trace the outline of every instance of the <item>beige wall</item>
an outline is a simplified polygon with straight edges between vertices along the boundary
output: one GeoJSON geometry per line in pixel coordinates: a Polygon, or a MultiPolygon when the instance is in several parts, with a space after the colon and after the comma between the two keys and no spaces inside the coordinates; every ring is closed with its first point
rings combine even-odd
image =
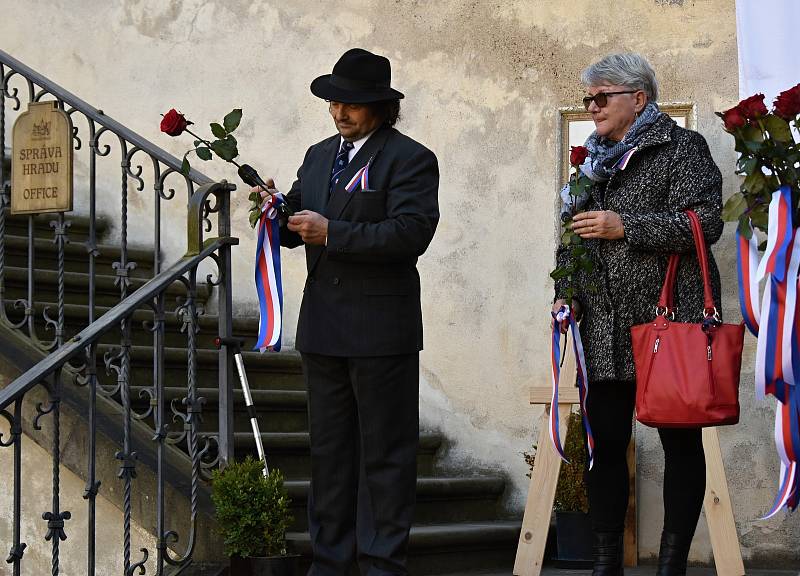
{"type": "MultiPolygon", "coordinates": [[[[434,149],[441,165],[441,224],[430,250],[420,262],[427,345],[422,357],[421,410],[425,425],[440,428],[456,442],[449,454],[452,463],[507,471],[517,488],[511,506],[519,510],[526,487],[522,453],[533,440],[531,425],[538,413],[525,403],[527,386],[547,383],[548,311],[552,288],[549,278],[556,233],[554,210],[557,181],[558,107],[576,104],[582,95],[578,72],[596,58],[616,50],[637,50],[649,57],[659,75],[663,100],[696,102],[699,125],[725,175],[725,195],[736,189],[733,148],[712,112],[735,104],[738,92],[734,6],[733,0],[515,1],[378,1],[148,0],[104,2],[68,0],[4,1],[18,16],[0,21],[0,47],[177,155],[191,143],[158,134],[159,114],[174,106],[198,122],[218,121],[233,106],[245,109],[239,136],[243,156],[286,190],[308,146],[333,133],[324,105],[307,91],[310,80],[329,70],[342,51],[356,45],[387,55],[393,62],[395,86],[406,93],[400,129],[434,149]]],[[[743,381],[743,424],[720,431],[745,556],[759,560],[772,553],[797,559],[798,519],[781,516],[766,523],[756,520],[771,503],[778,465],[771,439],[771,404],[753,401],[751,376],[743,381]]],[[[660,500],[662,454],[654,432],[639,428],[641,552],[645,557],[656,552],[662,512],[660,500]]],[[[243,238],[236,257],[239,314],[252,313],[254,297],[250,276],[254,239],[246,224],[247,196],[242,190],[234,204],[235,232],[243,238]]],[[[303,254],[284,252],[287,342],[292,341],[304,273],[303,254]]],[[[726,280],[726,312],[735,318],[732,228],[716,251],[726,280]]],[[[149,200],[135,193],[133,229],[145,235],[150,226],[141,214],[149,200]]],[[[202,166],[211,177],[235,178],[233,171],[217,162],[202,166]]],[[[693,556],[708,561],[711,549],[702,528],[693,556]]],[[[168,233],[175,254],[184,248],[177,224],[168,233]]],[[[118,203],[110,188],[102,204],[108,209],[118,203]]],[[[180,204],[173,203],[171,218],[182,218],[180,204]]],[[[119,179],[109,174],[109,186],[119,179]]]]}

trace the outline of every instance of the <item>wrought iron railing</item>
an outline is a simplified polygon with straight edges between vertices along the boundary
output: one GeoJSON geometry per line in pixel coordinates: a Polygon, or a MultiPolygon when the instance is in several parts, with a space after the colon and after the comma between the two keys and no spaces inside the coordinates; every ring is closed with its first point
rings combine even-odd
{"type": "Polygon", "coordinates": [[[5,471],[4,486],[13,486],[13,533],[8,560],[15,576],[21,574],[26,543],[21,541],[22,514],[31,514],[22,501],[22,437],[24,430],[23,408],[28,392],[45,386],[49,401],[37,404],[33,427],[38,430],[46,415],[50,418],[52,470],[52,507],[41,515],[47,523],[42,536],[52,544],[52,575],[60,571],[59,545],[67,536],[70,512],[60,509],[61,419],[64,386],[81,386],[88,392],[85,413],[88,440],[85,467],[87,511],[87,575],[96,575],[96,498],[101,488],[97,475],[98,400],[117,402],[121,442],[117,455],[122,490],[123,574],[143,573],[150,554],[145,548],[139,561],[131,558],[132,495],[137,463],[132,427],[142,420],[154,429],[156,493],[156,555],[149,563],[157,574],[178,573],[192,562],[196,539],[200,477],[209,469],[233,457],[232,352],[223,346],[219,354],[218,384],[219,388],[218,431],[201,431],[199,425],[205,399],[198,396],[197,369],[198,315],[202,312],[198,294],[198,265],[212,259],[218,273],[206,275],[205,284],[215,292],[220,337],[231,337],[231,246],[238,242],[230,234],[230,183],[215,183],[195,170],[183,176],[179,160],[0,50],[0,330],[21,335],[45,357],[0,391],[0,416],[8,422],[10,434],[0,438],[1,449],[13,449],[13,470],[5,471]],[[53,100],[72,118],[74,152],[84,154],[87,172],[85,211],[88,222],[86,246],[86,318],[70,337],[65,325],[66,287],[66,248],[69,242],[70,215],[58,212],[49,223],[56,252],[54,313],[36,300],[43,276],[37,265],[37,230],[42,219],[27,215],[27,285],[21,296],[11,301],[7,272],[10,190],[5,172],[7,107],[12,113],[21,109],[23,102],[53,100]],[[118,256],[107,271],[118,290],[118,303],[101,315],[97,300],[100,255],[97,226],[98,168],[112,156],[112,145],[103,141],[117,142],[119,163],[119,214],[112,217],[119,226],[118,256]],[[174,296],[176,284],[184,290],[173,313],[181,320],[187,354],[185,395],[181,403],[171,402],[168,410],[165,398],[165,332],[169,297],[174,296]],[[152,273],[149,280],[132,277],[136,266],[129,243],[129,184],[135,184],[135,193],[145,192],[147,180],[152,201],[153,243],[152,273]],[[165,518],[165,491],[167,458],[179,447],[190,459],[188,534],[182,534],[186,543],[180,550],[173,519],[165,518]],[[187,254],[162,271],[162,204],[176,199],[176,188],[167,187],[167,179],[174,179],[187,191],[187,254]],[[132,394],[131,352],[134,330],[152,335],[152,379],[143,387],[147,406],[137,413],[132,394]],[[98,371],[100,339],[107,343],[113,334],[118,343],[105,355],[98,371]],[[132,314],[146,308],[150,319],[143,328],[135,329],[132,314]],[[212,214],[216,214],[216,236],[205,239],[214,229],[212,214]],[[169,421],[178,419],[180,429],[171,429],[169,421]],[[146,177],[142,164],[153,166],[146,177]],[[52,332],[52,337],[45,338],[41,329],[52,332]]]}

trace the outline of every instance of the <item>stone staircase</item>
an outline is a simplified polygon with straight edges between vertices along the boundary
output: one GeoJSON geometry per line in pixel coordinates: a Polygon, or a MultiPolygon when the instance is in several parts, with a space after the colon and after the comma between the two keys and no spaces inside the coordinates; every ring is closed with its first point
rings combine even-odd
{"type": "MultiPolygon", "coordinates": [[[[419,478],[417,486],[418,504],[410,545],[410,572],[415,575],[450,574],[511,573],[520,524],[502,505],[507,483],[502,476],[444,469],[440,459],[448,441],[437,431],[423,430],[418,455],[419,478]]],[[[285,472],[295,520],[288,538],[292,547],[304,556],[306,566],[310,552],[306,516],[306,500],[309,484],[310,462],[306,399],[299,355],[293,352],[262,354],[245,351],[244,356],[268,461],[285,472]]],[[[66,304],[64,311],[68,338],[86,325],[89,312],[87,301],[87,251],[88,220],[70,215],[71,225],[65,258],[66,304]]],[[[45,332],[41,311],[48,305],[51,318],[56,315],[56,254],[48,214],[35,218],[35,290],[37,331],[42,339],[52,338],[52,332],[45,332]]],[[[27,295],[27,219],[13,217],[6,221],[5,257],[6,311],[12,321],[22,319],[22,311],[14,306],[14,301],[27,295]]],[[[179,297],[185,297],[185,289],[178,283],[168,292],[165,361],[166,399],[179,401],[185,394],[187,367],[186,333],[181,332],[181,320],[173,313],[179,297]]],[[[207,399],[203,414],[203,428],[212,432],[217,426],[217,353],[212,344],[218,320],[210,314],[199,316],[197,367],[199,395],[207,399]]],[[[152,384],[153,340],[143,323],[152,320],[152,310],[139,310],[133,317],[133,346],[131,350],[132,397],[139,400],[134,409],[143,414],[150,400],[143,390],[152,384]]],[[[100,256],[96,261],[96,316],[100,316],[120,300],[111,263],[119,259],[119,247],[104,239],[109,238],[109,221],[97,222],[100,256]]],[[[256,453],[241,391],[236,390],[235,448],[237,457],[256,453]]],[[[129,260],[135,261],[131,290],[140,286],[153,275],[153,252],[144,246],[128,250],[129,260]]],[[[234,335],[245,339],[246,350],[252,347],[257,329],[257,318],[241,318],[234,320],[234,335]]],[[[99,360],[99,383],[109,387],[116,383],[116,374],[107,374],[99,360]]],[[[98,359],[113,351],[118,342],[106,339],[98,346],[98,359]]],[[[198,299],[201,305],[210,296],[207,286],[198,282],[198,299]]],[[[145,418],[143,424],[152,428],[152,418],[145,418]]]]}

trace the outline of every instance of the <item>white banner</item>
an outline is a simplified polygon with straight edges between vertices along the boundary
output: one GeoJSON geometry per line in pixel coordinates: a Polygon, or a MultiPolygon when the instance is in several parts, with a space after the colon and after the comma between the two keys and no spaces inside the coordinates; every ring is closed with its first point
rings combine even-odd
{"type": "Polygon", "coordinates": [[[800,0],[736,0],[737,39],[739,63],[739,94],[742,99],[759,92],[764,93],[766,106],[771,109],[772,102],[778,93],[800,83],[800,55],[795,44],[797,37],[797,28],[800,23],[800,0]]]}

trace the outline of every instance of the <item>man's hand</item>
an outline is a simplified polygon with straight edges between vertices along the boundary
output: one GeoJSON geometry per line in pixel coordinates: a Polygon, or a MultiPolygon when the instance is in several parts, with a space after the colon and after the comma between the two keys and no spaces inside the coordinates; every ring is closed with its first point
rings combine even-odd
{"type": "MultiPolygon", "coordinates": [[[[580,303],[573,298],[571,308],[571,312],[577,321],[581,320],[582,310],[580,303]]],[[[552,312],[558,312],[562,306],[566,305],[566,301],[562,299],[557,299],[552,306],[552,312]]],[[[569,326],[569,321],[563,321],[560,325],[560,330],[562,334],[566,334],[569,326]]],[[[555,320],[556,319],[551,319],[551,331],[555,320]]]]}
{"type": "Polygon", "coordinates": [[[289,230],[298,233],[306,244],[315,245],[325,245],[328,231],[328,220],[322,215],[312,211],[306,210],[302,210],[289,217],[288,222],[288,226],[289,230]]]}
{"type": "Polygon", "coordinates": [[[624,227],[621,217],[614,211],[607,210],[605,211],[590,211],[577,214],[573,218],[572,230],[582,238],[587,239],[597,239],[616,240],[624,238],[624,227]]]}

